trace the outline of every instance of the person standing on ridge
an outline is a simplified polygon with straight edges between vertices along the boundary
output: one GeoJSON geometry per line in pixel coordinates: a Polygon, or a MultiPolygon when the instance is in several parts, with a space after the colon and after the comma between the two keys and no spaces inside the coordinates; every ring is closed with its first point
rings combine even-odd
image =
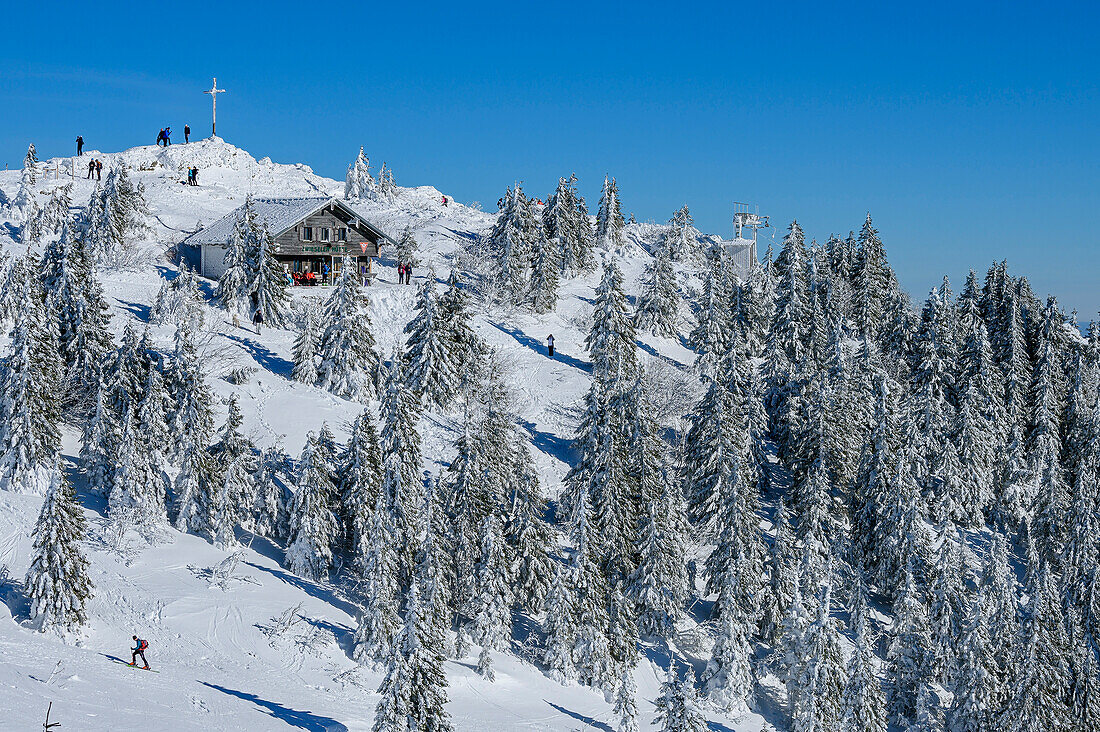
{"type": "Polygon", "coordinates": [[[189,141],[190,128],[188,124],[185,124],[184,131],[185,139],[185,143],[188,143],[189,141]]]}
{"type": "Polygon", "coordinates": [[[156,142],[157,146],[161,146],[165,138],[165,131],[162,127],[158,134],[156,142]]]}
{"type": "Polygon", "coordinates": [[[102,161],[98,159],[95,162],[96,172],[97,176],[97,180],[102,181],[102,161]]]}
{"type": "Polygon", "coordinates": [[[554,356],[554,337],[551,333],[547,338],[548,357],[552,359],[554,356]]]}
{"type": "Polygon", "coordinates": [[[136,666],[136,660],[138,656],[140,656],[144,665],[143,667],[145,670],[149,670],[149,666],[144,653],[148,648],[148,643],[145,639],[140,639],[134,634],[133,639],[135,646],[132,650],[132,662],[128,665],[136,666]]]}
{"type": "Polygon", "coordinates": [[[82,152],[84,141],[81,135],[78,135],[76,139],[77,151],[77,157],[80,157],[82,154],[82,152]]]}
{"type": "Polygon", "coordinates": [[[166,127],[164,131],[165,147],[170,146],[170,137],[171,131],[170,127],[166,127]]]}
{"type": "Polygon", "coordinates": [[[87,179],[91,179],[95,176],[96,163],[95,159],[91,159],[88,164],[88,173],[86,177],[87,179]]]}

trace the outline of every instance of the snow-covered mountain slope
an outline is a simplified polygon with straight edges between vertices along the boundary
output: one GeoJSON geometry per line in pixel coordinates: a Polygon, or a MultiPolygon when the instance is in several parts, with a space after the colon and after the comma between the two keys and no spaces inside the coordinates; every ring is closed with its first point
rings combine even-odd
{"type": "MultiPolygon", "coordinates": [[[[349,658],[356,609],[337,587],[300,580],[281,566],[281,550],[257,537],[230,568],[215,569],[229,556],[200,538],[168,530],[156,543],[115,546],[99,501],[80,490],[92,531],[87,549],[96,588],[86,635],[71,645],[25,627],[26,610],[17,584],[28,568],[32,527],[42,498],[0,492],[0,678],[0,729],[28,729],[41,725],[49,701],[64,729],[361,730],[371,726],[380,677],[349,658]],[[133,633],[150,640],[149,659],[157,674],[122,666],[133,633]],[[279,617],[294,619],[281,628],[279,617]]],[[[474,328],[510,364],[513,387],[545,493],[556,497],[568,466],[577,403],[589,384],[584,341],[597,274],[564,282],[557,310],[544,316],[504,309],[478,310],[474,328]],[[545,337],[554,334],[558,355],[553,361],[545,355],[545,337]]],[[[140,147],[118,153],[87,152],[109,167],[123,161],[144,186],[153,217],[149,245],[162,252],[196,229],[240,205],[246,195],[286,196],[342,193],[343,183],[315,175],[306,165],[279,165],[213,139],[166,148],[140,147]],[[198,166],[200,187],[183,186],[185,168],[198,166]]],[[[244,430],[261,448],[279,442],[294,456],[308,433],[327,422],[342,442],[361,406],[289,379],[293,331],[234,327],[223,311],[208,307],[202,347],[210,370],[207,378],[222,401],[235,394],[244,412],[244,430]],[[222,377],[239,366],[258,369],[245,385],[233,386],[222,377]]],[[[514,653],[498,654],[495,683],[486,682],[473,671],[477,656],[446,662],[450,714],[458,730],[534,730],[613,729],[612,706],[595,690],[556,684],[523,652],[532,620],[517,618],[514,653]]],[[[492,225],[494,216],[456,203],[443,207],[441,191],[425,187],[404,189],[392,205],[363,204],[364,214],[391,235],[411,226],[422,247],[418,281],[433,267],[441,280],[463,248],[492,225]]],[[[175,268],[163,257],[136,271],[100,271],[117,334],[128,321],[144,329],[158,286],[175,268]]],[[[414,303],[415,287],[398,285],[391,263],[382,259],[379,279],[369,290],[370,312],[380,352],[389,353],[400,341],[414,303]]],[[[427,413],[421,423],[426,469],[437,473],[451,457],[456,425],[453,415],[427,413]]],[[[648,647],[636,672],[642,727],[652,719],[659,680],[671,649],[648,647]]],[[[642,336],[641,356],[679,374],[693,357],[678,341],[642,336]]],[[[627,228],[638,245],[622,256],[627,292],[637,294],[647,244],[660,231],[642,225],[627,228]]],[[[78,166],[76,177],[40,180],[41,192],[72,181],[74,205],[84,206],[93,188],[78,166]]],[[[752,732],[764,724],[759,716],[734,721],[711,714],[712,728],[752,732]]],[[[692,648],[690,627],[675,652],[701,669],[702,649],[692,648]]],[[[170,349],[172,329],[153,325],[149,331],[158,348],[170,349]]],[[[71,470],[79,449],[77,433],[66,431],[64,453],[71,470]]],[[[11,198],[18,187],[18,171],[0,173],[0,186],[11,198]]],[[[326,288],[296,288],[294,298],[323,298],[326,288]]],[[[3,247],[18,249],[7,226],[0,231],[3,247]]],[[[63,170],[72,159],[46,161],[44,167],[63,170]]]]}

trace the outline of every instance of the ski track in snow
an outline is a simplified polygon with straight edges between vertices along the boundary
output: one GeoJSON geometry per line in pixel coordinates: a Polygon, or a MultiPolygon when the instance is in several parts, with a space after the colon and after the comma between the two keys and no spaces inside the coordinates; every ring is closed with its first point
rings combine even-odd
{"type": "MultiPolygon", "coordinates": [[[[216,566],[227,554],[199,538],[166,529],[164,541],[144,546],[125,562],[93,542],[86,545],[96,592],[88,607],[91,622],[83,636],[63,642],[0,616],[0,729],[39,729],[48,702],[54,702],[51,718],[74,730],[370,730],[381,674],[355,665],[337,639],[357,625],[349,603],[334,599],[332,588],[298,580],[265,554],[249,549],[233,575],[252,579],[216,587],[196,573],[216,566]],[[150,640],[149,660],[158,675],[121,667],[108,657],[129,659],[130,636],[135,633],[150,640]],[[270,638],[260,629],[300,602],[303,619],[280,638],[270,638]],[[63,668],[47,683],[60,658],[63,668]]],[[[532,454],[548,498],[556,498],[569,465],[576,413],[589,379],[584,328],[598,274],[563,281],[558,309],[542,317],[519,310],[474,308],[473,327],[510,365],[520,418],[531,435],[532,454]],[[545,337],[554,333],[558,352],[553,361],[545,355],[545,337]]],[[[216,139],[162,148],[148,145],[119,153],[86,152],[110,167],[125,160],[136,181],[144,183],[153,218],[147,245],[162,252],[201,222],[208,224],[240,205],[248,191],[257,196],[341,195],[343,183],[318,176],[305,165],[283,165],[259,159],[216,139]],[[184,169],[192,164],[201,168],[199,188],[181,185],[184,169]]],[[[293,457],[307,434],[328,422],[341,442],[363,405],[345,401],[270,370],[289,362],[294,332],[266,328],[262,335],[232,328],[221,311],[206,310],[212,345],[230,365],[259,368],[246,385],[234,386],[212,373],[207,380],[221,401],[238,394],[248,434],[263,448],[282,440],[293,457]]],[[[615,726],[612,708],[597,691],[575,685],[559,686],[528,661],[494,652],[495,684],[477,677],[469,658],[447,662],[449,710],[457,730],[546,730],[558,732],[615,726]]],[[[412,315],[418,285],[433,267],[443,281],[460,249],[491,227],[495,216],[454,202],[444,209],[438,189],[404,188],[395,203],[357,203],[358,210],[393,236],[411,225],[422,247],[412,286],[395,285],[396,274],[383,257],[379,279],[367,290],[374,333],[383,358],[404,341],[403,328],[412,315]]],[[[136,272],[100,272],[117,334],[131,318],[140,332],[168,264],[162,259],[136,272]]],[[[39,497],[0,493],[0,563],[17,583],[26,572],[39,497]]],[[[427,413],[421,423],[426,468],[438,472],[451,459],[455,416],[427,413]]],[[[640,727],[648,727],[663,670],[644,656],[636,673],[640,727]]],[[[656,356],[682,366],[693,357],[679,342],[641,336],[643,361],[656,356]]],[[[647,257],[636,247],[622,259],[626,290],[634,294],[647,257]]],[[[718,729],[759,732],[764,720],[754,715],[735,723],[710,713],[718,729]]],[[[72,181],[74,207],[86,204],[94,183],[78,177],[72,181]]],[[[171,350],[173,326],[149,326],[156,347],[171,350]]],[[[11,199],[18,188],[19,171],[0,171],[0,187],[11,199]]],[[[66,428],[63,453],[71,461],[79,451],[78,433],[66,428]]],[[[294,298],[323,298],[327,289],[296,288],[294,298]]],[[[18,252],[6,229],[0,228],[0,244],[18,252]]],[[[37,189],[47,191],[59,182],[42,180],[37,189]]],[[[102,518],[88,507],[89,522],[102,518]]]]}

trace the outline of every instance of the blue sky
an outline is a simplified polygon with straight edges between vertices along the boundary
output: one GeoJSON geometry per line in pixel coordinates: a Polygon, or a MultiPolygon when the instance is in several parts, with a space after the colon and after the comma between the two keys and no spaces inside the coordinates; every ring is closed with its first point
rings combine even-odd
{"type": "Polygon", "coordinates": [[[692,2],[689,9],[655,3],[291,3],[274,0],[263,3],[112,3],[109,11],[86,2],[26,3],[5,11],[9,29],[0,51],[0,160],[15,168],[31,140],[44,156],[70,154],[77,133],[92,147],[110,151],[152,142],[160,126],[209,134],[209,79],[219,78],[219,134],[257,156],[307,164],[338,179],[362,144],[376,165],[387,160],[402,185],[431,184],[460,199],[492,206],[508,184],[521,180],[530,195],[549,194],[560,175],[576,172],[593,210],[604,172],[617,176],[625,212],[662,223],[687,202],[700,229],[730,235],[732,200],[755,201],[781,228],[796,217],[811,237],[848,232],[871,211],[903,283],[918,300],[946,273],[957,288],[969,267],[983,274],[992,260],[1004,258],[1042,294],[1053,293],[1087,320],[1100,308],[1100,243],[1095,218],[1100,209],[1100,44],[1094,39],[1100,13],[1095,4],[1061,2],[1054,10],[1035,3],[783,3],[772,9],[731,3],[692,2]]]}

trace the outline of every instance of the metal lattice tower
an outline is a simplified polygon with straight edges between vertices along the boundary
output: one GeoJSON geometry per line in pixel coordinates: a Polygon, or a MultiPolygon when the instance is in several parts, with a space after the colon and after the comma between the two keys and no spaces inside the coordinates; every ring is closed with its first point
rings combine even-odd
{"type": "Polygon", "coordinates": [[[752,233],[752,240],[755,244],[757,240],[757,233],[760,228],[770,228],[769,216],[760,216],[759,207],[743,202],[734,202],[734,216],[733,220],[734,232],[734,237],[738,239],[743,238],[743,229],[750,229],[752,233]]]}

